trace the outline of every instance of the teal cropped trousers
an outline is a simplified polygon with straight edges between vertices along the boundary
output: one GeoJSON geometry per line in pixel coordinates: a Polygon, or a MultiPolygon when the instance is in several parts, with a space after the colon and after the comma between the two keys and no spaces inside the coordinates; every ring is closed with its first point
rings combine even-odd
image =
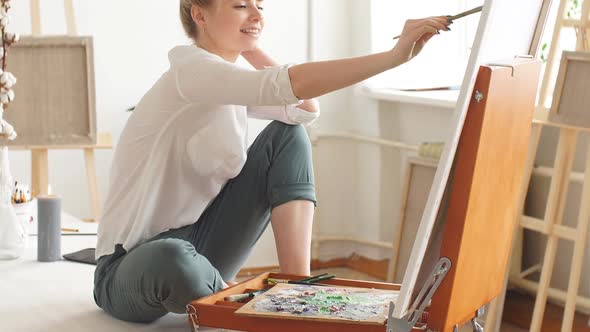
{"type": "Polygon", "coordinates": [[[246,162],[240,174],[229,181],[214,200],[194,224],[164,232],[126,252],[121,245],[116,245],[114,254],[99,258],[94,278],[94,296],[96,304],[109,314],[121,320],[146,323],[154,321],[170,312],[184,313],[186,305],[196,299],[209,295],[222,289],[222,280],[233,280],[257,241],[269,223],[272,208],[293,200],[307,200],[316,204],[311,147],[306,131],[301,125],[288,125],[274,120],[263,130],[249,149],[246,162]]]}

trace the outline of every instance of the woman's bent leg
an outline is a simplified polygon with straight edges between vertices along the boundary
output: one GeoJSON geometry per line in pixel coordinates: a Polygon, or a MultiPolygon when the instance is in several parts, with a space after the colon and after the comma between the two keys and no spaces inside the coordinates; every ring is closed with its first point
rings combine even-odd
{"type": "Polygon", "coordinates": [[[196,299],[209,295],[222,289],[222,280],[218,272],[205,257],[197,253],[193,245],[186,241],[174,238],[167,238],[144,243],[111,263],[102,267],[100,261],[95,279],[95,298],[98,305],[111,315],[122,320],[134,322],[151,322],[163,316],[169,312],[184,313],[186,305],[196,299]]]}
{"type": "Polygon", "coordinates": [[[297,220],[302,219],[304,235],[294,241],[306,247],[311,230],[308,226],[310,217],[309,211],[300,217],[289,212],[288,206],[294,203],[315,204],[315,195],[310,142],[303,127],[272,122],[258,137],[248,152],[248,159],[241,173],[235,178],[230,180],[224,188],[195,224],[163,233],[127,253],[119,244],[115,254],[100,258],[95,275],[95,299],[98,305],[113,316],[123,320],[137,322],[152,322],[169,312],[184,313],[187,303],[222,289],[223,280],[232,280],[249,254],[252,248],[269,223],[271,212],[276,216],[278,211],[282,211],[277,219],[291,219],[288,227],[279,226],[282,230],[297,229],[297,220]]]}
{"type": "MultiPolygon", "coordinates": [[[[194,244],[198,252],[209,259],[212,265],[216,267],[224,280],[232,280],[243,264],[270,221],[271,209],[292,201],[305,201],[313,206],[316,202],[310,141],[304,128],[299,125],[289,125],[274,121],[263,130],[249,149],[246,163],[241,172],[236,178],[231,179],[193,227],[189,241],[194,244]]],[[[302,245],[308,242],[305,238],[300,240],[302,245]]]]}

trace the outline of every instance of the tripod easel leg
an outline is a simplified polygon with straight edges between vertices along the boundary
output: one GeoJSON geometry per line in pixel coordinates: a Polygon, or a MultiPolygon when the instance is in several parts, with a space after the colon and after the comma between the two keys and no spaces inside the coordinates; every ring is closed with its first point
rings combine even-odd
{"type": "Polygon", "coordinates": [[[75,19],[74,8],[73,0],[64,0],[64,8],[66,21],[67,33],[70,36],[76,36],[77,34],[77,28],[75,19]]]}
{"type": "Polygon", "coordinates": [[[552,178],[548,198],[547,208],[545,212],[545,233],[548,237],[543,260],[541,276],[539,284],[539,288],[535,302],[530,332],[540,332],[542,325],[552,273],[555,261],[559,238],[553,231],[554,225],[560,225],[565,207],[571,170],[576,147],[577,131],[570,129],[561,129],[554,168],[554,174],[552,178]]]}
{"type": "Polygon", "coordinates": [[[41,26],[41,11],[40,0],[31,0],[30,6],[31,16],[31,20],[32,34],[33,36],[37,36],[41,35],[42,31],[41,26]]]}
{"type": "Polygon", "coordinates": [[[47,195],[49,192],[48,188],[49,184],[48,177],[48,149],[31,149],[31,180],[32,184],[31,193],[33,198],[39,195],[47,195]]]}
{"type": "Polygon", "coordinates": [[[93,213],[93,221],[97,222],[101,215],[101,203],[100,194],[98,188],[95,163],[95,157],[93,148],[85,148],[84,153],[87,175],[90,197],[90,201],[93,213]]]}
{"type": "Polygon", "coordinates": [[[574,316],[576,308],[576,303],[582,268],[583,259],[590,216],[590,147],[586,156],[586,169],[580,206],[580,210],[578,218],[577,233],[577,237],[575,241],[571,268],[569,280],[562,327],[561,331],[572,331],[574,316]]]}

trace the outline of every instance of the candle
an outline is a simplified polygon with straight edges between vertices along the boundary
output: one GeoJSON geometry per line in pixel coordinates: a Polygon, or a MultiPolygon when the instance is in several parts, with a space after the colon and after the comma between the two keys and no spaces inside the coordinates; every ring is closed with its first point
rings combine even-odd
{"type": "Polygon", "coordinates": [[[51,196],[38,196],[37,201],[38,215],[37,213],[38,229],[38,246],[37,251],[38,261],[45,262],[61,261],[61,200],[59,197],[50,195],[51,196]]]}

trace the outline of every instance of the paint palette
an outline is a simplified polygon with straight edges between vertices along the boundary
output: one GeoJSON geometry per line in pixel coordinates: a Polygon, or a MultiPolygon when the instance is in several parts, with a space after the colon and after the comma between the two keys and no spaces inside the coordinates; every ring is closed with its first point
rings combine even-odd
{"type": "Polygon", "coordinates": [[[321,286],[286,284],[278,284],[268,291],[252,300],[236,311],[237,315],[288,319],[323,320],[338,320],[354,322],[364,324],[384,324],[387,319],[390,302],[395,302],[398,296],[398,291],[364,288],[331,286],[327,287],[321,286]]]}
{"type": "Polygon", "coordinates": [[[206,297],[191,302],[187,307],[189,325],[193,327],[199,326],[221,328],[241,331],[264,332],[269,331],[292,332],[385,332],[389,301],[395,301],[399,293],[400,285],[379,282],[363,281],[335,278],[321,282],[328,287],[306,285],[280,284],[246,303],[225,301],[228,296],[250,292],[267,287],[265,280],[269,278],[299,280],[307,276],[302,276],[272,273],[265,273],[206,297]],[[289,307],[289,301],[293,301],[289,307]]]}

